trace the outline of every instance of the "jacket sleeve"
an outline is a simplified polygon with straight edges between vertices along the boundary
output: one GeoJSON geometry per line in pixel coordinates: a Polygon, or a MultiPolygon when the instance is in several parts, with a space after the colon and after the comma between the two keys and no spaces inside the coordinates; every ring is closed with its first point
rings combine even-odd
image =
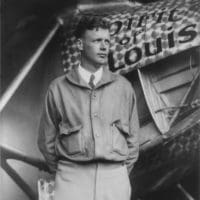
{"type": "Polygon", "coordinates": [[[56,136],[58,131],[59,117],[58,110],[57,112],[56,107],[52,92],[49,89],[46,95],[44,106],[40,123],[39,130],[38,142],[38,146],[46,161],[49,167],[50,171],[50,172],[54,173],[56,171],[57,165],[57,160],[55,152],[55,144],[56,136]]]}
{"type": "Polygon", "coordinates": [[[126,164],[128,169],[129,175],[132,170],[134,166],[134,164],[137,160],[139,155],[139,143],[138,138],[139,124],[137,108],[136,97],[135,93],[132,87],[132,91],[129,99],[129,103],[130,107],[129,108],[130,112],[129,119],[129,137],[128,135],[127,140],[129,151],[129,155],[126,161],[126,164]]]}

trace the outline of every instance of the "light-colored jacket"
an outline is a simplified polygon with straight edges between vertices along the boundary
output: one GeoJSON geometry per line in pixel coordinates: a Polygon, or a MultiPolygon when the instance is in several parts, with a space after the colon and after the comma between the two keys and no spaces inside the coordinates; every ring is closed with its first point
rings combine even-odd
{"type": "Polygon", "coordinates": [[[91,89],[87,83],[80,78],[76,67],[65,75],[56,79],[51,83],[47,92],[39,130],[38,144],[40,150],[44,156],[51,170],[55,172],[58,160],[64,160],[80,162],[100,161],[123,162],[128,166],[129,173],[138,157],[139,147],[137,134],[139,127],[135,93],[131,85],[126,79],[119,75],[112,73],[105,68],[103,71],[102,79],[98,82],[94,89],[91,89]]]}

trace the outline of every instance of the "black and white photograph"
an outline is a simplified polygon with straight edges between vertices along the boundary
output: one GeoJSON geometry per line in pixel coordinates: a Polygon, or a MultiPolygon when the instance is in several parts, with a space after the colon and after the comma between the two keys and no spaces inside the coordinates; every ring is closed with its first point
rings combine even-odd
{"type": "Polygon", "coordinates": [[[200,0],[194,0],[8,0],[1,0],[0,36],[0,158],[0,200],[200,200],[200,0]]]}

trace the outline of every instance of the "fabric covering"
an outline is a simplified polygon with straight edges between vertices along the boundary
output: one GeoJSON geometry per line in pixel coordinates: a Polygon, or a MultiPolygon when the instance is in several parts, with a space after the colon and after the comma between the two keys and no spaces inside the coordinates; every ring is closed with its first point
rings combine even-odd
{"type": "MultiPolygon", "coordinates": [[[[109,57],[110,70],[119,73],[126,73],[135,69],[138,67],[143,67],[164,58],[178,53],[190,48],[200,45],[200,0],[167,0],[143,5],[139,7],[134,7],[128,6],[119,8],[114,6],[108,9],[98,9],[87,11],[86,14],[97,15],[101,15],[111,23],[111,51],[109,57]]],[[[69,68],[79,63],[78,59],[79,53],[75,42],[76,38],[66,33],[64,44],[64,48],[62,52],[63,58],[63,64],[64,68],[69,68]]]]}
{"type": "Polygon", "coordinates": [[[126,166],[121,164],[113,164],[97,163],[82,165],[77,164],[73,163],[61,163],[60,161],[56,175],[55,186],[55,200],[130,200],[131,189],[129,180],[126,166]]]}

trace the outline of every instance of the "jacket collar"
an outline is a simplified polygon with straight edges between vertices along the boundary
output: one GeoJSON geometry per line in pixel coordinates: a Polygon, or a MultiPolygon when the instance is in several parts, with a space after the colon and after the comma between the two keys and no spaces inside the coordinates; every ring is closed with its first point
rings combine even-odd
{"type": "MultiPolygon", "coordinates": [[[[80,76],[78,72],[78,66],[74,66],[66,75],[67,80],[74,84],[79,86],[80,87],[84,87],[90,89],[90,87],[80,76]]],[[[98,88],[102,86],[110,83],[116,80],[117,76],[118,75],[114,74],[107,69],[107,67],[103,67],[103,72],[101,80],[99,81],[95,87],[96,88],[98,88]]]]}

